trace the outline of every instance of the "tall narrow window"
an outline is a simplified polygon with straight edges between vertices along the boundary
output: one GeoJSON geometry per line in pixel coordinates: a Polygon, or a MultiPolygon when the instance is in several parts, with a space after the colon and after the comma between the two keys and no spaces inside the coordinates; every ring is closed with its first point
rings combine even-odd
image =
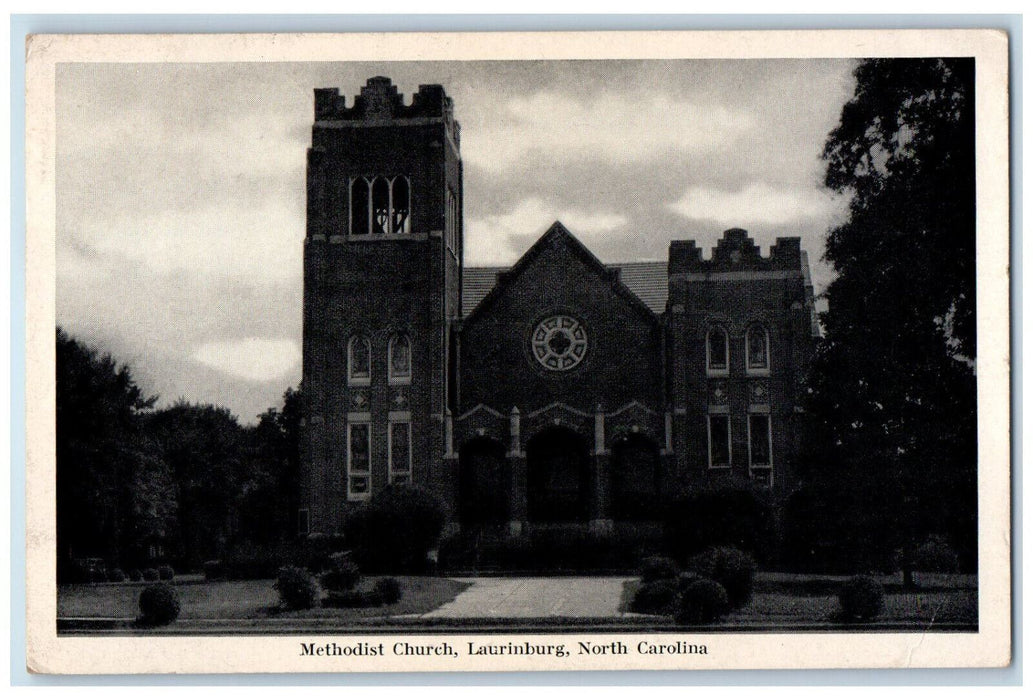
{"type": "Polygon", "coordinates": [[[727,334],[722,328],[711,328],[707,335],[707,364],[708,372],[722,374],[727,373],[728,369],[728,339],[727,334]]]}
{"type": "Polygon", "coordinates": [[[730,418],[726,415],[709,415],[708,420],[709,466],[713,468],[720,467],[730,467],[731,461],[730,418]]]}
{"type": "Polygon", "coordinates": [[[747,370],[757,372],[761,372],[769,369],[769,339],[768,334],[764,327],[758,325],[754,325],[747,331],[746,342],[747,370]]]}
{"type": "Polygon", "coordinates": [[[370,343],[367,338],[360,336],[353,336],[350,340],[348,346],[348,385],[369,385],[371,376],[370,365],[370,343]]]}
{"type": "Polygon", "coordinates": [[[407,335],[396,335],[391,340],[389,346],[389,384],[405,384],[411,382],[411,344],[407,335]]]}
{"type": "Polygon", "coordinates": [[[752,479],[756,484],[767,487],[772,486],[773,477],[772,441],[770,416],[766,414],[749,414],[748,431],[750,474],[752,479]]]}
{"type": "Polygon", "coordinates": [[[389,448],[390,484],[408,484],[412,482],[411,446],[411,430],[409,422],[390,422],[389,427],[389,448]]]}
{"type": "Polygon", "coordinates": [[[750,414],[749,419],[749,427],[750,467],[771,467],[771,429],[770,416],[766,414],[750,414]]]}
{"type": "Polygon", "coordinates": [[[372,193],[371,197],[372,209],[372,233],[377,234],[387,233],[389,224],[390,212],[390,187],[386,178],[378,177],[372,181],[372,193]]]}
{"type": "Polygon", "coordinates": [[[363,235],[370,233],[371,225],[369,215],[369,186],[365,178],[357,177],[352,180],[350,196],[350,217],[350,234],[355,235],[363,235]]]}
{"type": "Polygon", "coordinates": [[[347,486],[347,495],[349,500],[368,500],[371,494],[370,441],[370,423],[348,423],[347,486]]]}
{"type": "Polygon", "coordinates": [[[410,229],[410,191],[408,179],[403,176],[393,178],[391,202],[392,207],[391,222],[391,233],[408,233],[410,229]]]}

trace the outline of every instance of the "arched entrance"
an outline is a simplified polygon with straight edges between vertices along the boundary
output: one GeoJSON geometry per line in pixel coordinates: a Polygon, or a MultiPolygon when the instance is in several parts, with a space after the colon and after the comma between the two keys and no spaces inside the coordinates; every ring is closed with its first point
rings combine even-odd
{"type": "Polygon", "coordinates": [[[584,521],[588,519],[590,498],[590,468],[587,442],[571,429],[559,427],[545,429],[527,443],[527,494],[528,516],[531,521],[544,522],[584,521]]]}
{"type": "Polygon", "coordinates": [[[501,443],[489,438],[477,438],[464,444],[459,451],[459,513],[461,525],[474,527],[502,523],[508,517],[507,496],[508,491],[505,479],[505,450],[501,443]]]}
{"type": "Polygon", "coordinates": [[[660,493],[661,481],[659,450],[655,442],[640,434],[631,434],[615,441],[611,454],[611,498],[614,518],[620,520],[654,520],[659,518],[658,501],[660,493]]]}

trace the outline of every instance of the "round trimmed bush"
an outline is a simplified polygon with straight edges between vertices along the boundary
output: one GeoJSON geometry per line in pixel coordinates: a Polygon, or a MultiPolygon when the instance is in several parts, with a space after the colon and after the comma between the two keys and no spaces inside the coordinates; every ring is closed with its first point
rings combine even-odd
{"type": "Polygon", "coordinates": [[[915,558],[915,569],[919,571],[943,573],[956,573],[959,569],[959,557],[946,539],[939,536],[930,536],[917,550],[915,558]]]}
{"type": "Polygon", "coordinates": [[[632,611],[638,613],[664,615],[669,614],[674,610],[678,595],[678,585],[676,580],[668,578],[642,584],[635,593],[630,606],[632,611]]]}
{"type": "Polygon", "coordinates": [[[698,578],[689,583],[681,595],[678,608],[675,617],[677,623],[685,625],[709,624],[715,622],[725,615],[730,609],[729,599],[725,588],[718,582],[704,578],[698,578]]]}
{"type": "Polygon", "coordinates": [[[693,571],[686,571],[680,573],[677,580],[679,593],[685,590],[694,582],[703,579],[700,575],[693,571]]]}
{"type": "Polygon", "coordinates": [[[274,587],[278,591],[281,605],[290,610],[311,609],[316,603],[318,592],[316,581],[308,571],[299,567],[288,566],[281,568],[274,587]]]}
{"type": "Polygon", "coordinates": [[[844,621],[871,621],[880,615],[884,608],[884,591],[882,585],[875,579],[869,576],[860,575],[849,579],[840,590],[839,597],[840,612],[844,621]]]}
{"type": "Polygon", "coordinates": [[[349,545],[361,570],[367,573],[421,573],[428,567],[427,554],[438,543],[444,522],[444,510],[438,498],[429,492],[416,487],[395,485],[387,488],[348,516],[345,530],[349,545]]]}
{"type": "Polygon", "coordinates": [[[141,592],[139,599],[139,606],[141,614],[140,622],[147,625],[165,625],[177,620],[180,610],[180,604],[177,593],[173,587],[167,584],[162,583],[147,586],[141,592]]]}
{"type": "Polygon", "coordinates": [[[116,567],[108,571],[108,582],[121,583],[127,579],[126,575],[122,569],[116,567]]]}
{"type": "Polygon", "coordinates": [[[142,575],[143,580],[149,582],[154,582],[159,580],[159,573],[157,569],[153,568],[147,568],[143,570],[142,575]]]}
{"type": "Polygon", "coordinates": [[[718,582],[724,587],[731,607],[737,609],[747,604],[751,600],[756,565],[752,557],[733,547],[711,547],[690,560],[688,568],[703,578],[718,582]]]}
{"type": "Polygon", "coordinates": [[[350,560],[350,555],[346,553],[337,553],[330,556],[330,568],[320,576],[320,581],[324,589],[328,591],[345,591],[354,589],[360,579],[360,571],[358,566],[350,560]]]}
{"type": "Polygon", "coordinates": [[[643,560],[641,566],[641,579],[643,583],[649,583],[655,581],[666,579],[673,579],[678,577],[680,570],[676,562],[672,559],[668,557],[658,556],[651,556],[643,560]]]}
{"type": "Polygon", "coordinates": [[[128,574],[129,580],[133,582],[140,582],[143,577],[142,572],[138,569],[131,569],[128,574]]]}
{"type": "Polygon", "coordinates": [[[382,578],[377,581],[374,587],[374,592],[378,595],[385,605],[392,605],[400,601],[402,594],[401,586],[398,580],[392,577],[387,578],[382,578]]]}
{"type": "Polygon", "coordinates": [[[158,573],[160,581],[169,581],[174,579],[175,573],[173,568],[169,565],[163,565],[158,568],[158,573]]]}

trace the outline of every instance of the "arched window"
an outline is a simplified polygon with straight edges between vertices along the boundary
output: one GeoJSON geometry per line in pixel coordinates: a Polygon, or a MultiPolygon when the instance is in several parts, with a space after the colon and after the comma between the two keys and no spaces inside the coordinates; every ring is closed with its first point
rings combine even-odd
{"type": "Polygon", "coordinates": [[[392,211],[391,220],[391,233],[408,233],[410,229],[409,207],[410,195],[408,179],[402,176],[393,178],[391,202],[392,211]]]}
{"type": "Polygon", "coordinates": [[[371,352],[369,339],[361,336],[353,336],[348,343],[347,361],[348,385],[369,385],[371,376],[370,365],[371,352]]]}
{"type": "Polygon", "coordinates": [[[729,365],[728,358],[728,337],[726,331],[719,327],[714,327],[708,331],[706,343],[707,357],[707,367],[708,373],[717,374],[727,374],[729,365]]]}
{"type": "Polygon", "coordinates": [[[390,189],[388,180],[382,177],[378,177],[373,180],[371,202],[372,200],[372,233],[377,234],[387,233],[390,219],[390,189]]]}
{"type": "Polygon", "coordinates": [[[357,177],[351,182],[350,200],[351,210],[350,231],[351,235],[364,235],[370,233],[369,204],[369,185],[365,178],[357,177]]]}
{"type": "Polygon", "coordinates": [[[761,373],[769,371],[769,337],[765,327],[758,325],[754,325],[749,328],[746,337],[746,355],[747,371],[761,373]]]}
{"type": "Polygon", "coordinates": [[[349,191],[349,234],[354,235],[383,234],[402,234],[411,232],[411,185],[408,177],[401,175],[392,177],[378,176],[357,176],[352,178],[349,191]]]}
{"type": "Polygon", "coordinates": [[[388,361],[389,371],[389,384],[405,384],[411,381],[412,370],[411,343],[407,335],[396,335],[390,340],[388,361]]]}

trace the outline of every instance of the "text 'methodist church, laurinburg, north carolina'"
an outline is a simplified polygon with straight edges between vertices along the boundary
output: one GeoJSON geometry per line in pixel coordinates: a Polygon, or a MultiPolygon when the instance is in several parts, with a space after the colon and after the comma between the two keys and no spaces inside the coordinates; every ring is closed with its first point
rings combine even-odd
{"type": "Polygon", "coordinates": [[[304,250],[303,382],[305,402],[297,525],[299,535],[341,534],[347,512],[393,484],[412,484],[435,493],[444,504],[450,528],[490,526],[513,536],[564,523],[603,533],[656,521],[665,498],[689,489],[728,485],[768,490],[777,503],[797,488],[802,383],[818,331],[806,253],[796,237],[780,238],[765,256],[742,229],[729,228],[707,258],[693,240],[671,240],[667,261],[604,264],[558,221],[510,268],[463,267],[463,179],[459,129],[451,100],[440,85],[421,85],[408,106],[388,77],[369,78],[350,108],[337,89],[315,89],[315,118],[307,165],[307,226],[304,250]]]}

